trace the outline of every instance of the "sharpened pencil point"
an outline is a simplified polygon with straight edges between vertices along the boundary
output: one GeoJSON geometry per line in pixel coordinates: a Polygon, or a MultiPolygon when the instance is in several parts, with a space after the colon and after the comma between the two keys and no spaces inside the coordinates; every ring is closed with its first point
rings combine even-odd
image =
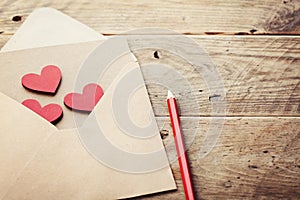
{"type": "Polygon", "coordinates": [[[169,90],[168,89],[168,94],[167,99],[171,98],[175,98],[174,97],[173,93],[169,90]]]}

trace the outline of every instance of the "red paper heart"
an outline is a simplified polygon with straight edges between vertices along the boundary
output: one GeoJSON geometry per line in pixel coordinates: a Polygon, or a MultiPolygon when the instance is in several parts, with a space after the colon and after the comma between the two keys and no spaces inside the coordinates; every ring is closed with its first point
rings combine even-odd
{"type": "Polygon", "coordinates": [[[77,110],[80,111],[87,111],[89,112],[93,110],[93,109],[96,105],[103,95],[104,93],[102,89],[99,85],[91,83],[92,84],[88,84],[83,88],[83,92],[82,94],[76,93],[71,93],[67,94],[64,98],[64,104],[71,109],[77,110]]]}
{"type": "Polygon", "coordinates": [[[30,109],[44,118],[48,121],[54,124],[58,122],[62,117],[63,113],[63,111],[60,105],[56,104],[49,104],[43,107],[42,108],[40,104],[37,100],[31,99],[27,99],[22,102],[23,105],[30,109]]]}
{"type": "Polygon", "coordinates": [[[61,73],[60,69],[56,66],[52,65],[48,65],[43,68],[41,72],[41,75],[31,73],[27,74],[22,77],[22,85],[26,88],[34,91],[48,93],[55,94],[60,83],[61,79],[61,73]]]}

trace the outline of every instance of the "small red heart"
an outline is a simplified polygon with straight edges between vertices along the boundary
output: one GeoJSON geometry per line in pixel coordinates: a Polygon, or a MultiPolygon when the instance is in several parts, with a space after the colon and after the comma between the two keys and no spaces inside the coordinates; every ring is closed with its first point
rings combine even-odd
{"type": "Polygon", "coordinates": [[[22,77],[22,85],[26,88],[34,91],[48,93],[55,94],[60,83],[62,75],[60,70],[57,66],[51,65],[49,65],[44,67],[41,71],[41,75],[31,73],[27,74],[22,77]]]}
{"type": "Polygon", "coordinates": [[[27,99],[22,102],[23,105],[30,109],[44,118],[48,121],[54,124],[58,122],[62,117],[63,113],[63,111],[60,105],[56,104],[49,104],[43,107],[42,108],[40,104],[37,100],[31,99],[27,99]]]}
{"type": "Polygon", "coordinates": [[[67,94],[64,98],[64,103],[68,108],[80,111],[87,111],[89,112],[93,110],[93,109],[96,105],[103,95],[104,93],[102,89],[99,85],[91,83],[92,84],[88,84],[83,88],[83,92],[82,94],[76,93],[71,93],[67,94]]]}

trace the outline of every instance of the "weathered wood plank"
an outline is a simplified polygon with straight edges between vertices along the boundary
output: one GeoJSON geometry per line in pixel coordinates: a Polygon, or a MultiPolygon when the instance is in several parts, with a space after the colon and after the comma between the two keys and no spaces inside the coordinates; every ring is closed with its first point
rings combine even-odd
{"type": "MultiPolygon", "coordinates": [[[[266,117],[260,118],[249,118],[245,117],[241,118],[232,117],[226,119],[223,129],[213,150],[205,158],[199,159],[199,150],[203,143],[208,128],[210,124],[210,118],[181,118],[183,131],[187,140],[192,140],[193,142],[188,151],[196,194],[198,198],[205,199],[300,199],[300,160],[299,156],[300,152],[300,119],[291,117],[287,118],[266,117]],[[193,137],[195,128],[197,131],[195,139],[193,137]]],[[[178,187],[178,191],[164,193],[159,195],[151,195],[140,199],[184,199],[183,187],[180,178],[180,172],[177,160],[172,163],[172,169],[175,176],[178,187]]],[[[172,146],[173,137],[168,118],[158,118],[157,120],[161,130],[165,135],[164,143],[168,146],[172,146]]],[[[168,150],[169,155],[175,152],[168,150]]]]}
{"type": "MultiPolygon", "coordinates": [[[[226,114],[230,116],[299,116],[300,112],[300,61],[299,57],[300,49],[300,37],[289,37],[275,36],[271,37],[239,36],[194,36],[189,38],[193,39],[208,52],[209,56],[219,72],[225,88],[227,105],[226,114]]],[[[156,49],[146,49],[142,50],[134,50],[134,52],[140,62],[154,111],[157,116],[164,116],[168,114],[165,100],[168,89],[151,83],[152,80],[159,79],[161,76],[154,76],[143,65],[151,63],[158,63],[170,66],[183,75],[183,77],[194,87],[191,89],[182,87],[179,82],[183,80],[169,79],[166,75],[165,80],[177,87],[176,88],[182,116],[208,116],[212,115],[212,103],[220,98],[217,94],[212,93],[206,85],[205,78],[201,74],[195,73],[194,67],[185,60],[173,55],[166,50],[158,50],[159,59],[155,58],[153,54],[156,49]],[[199,103],[195,103],[195,97],[199,103]],[[194,98],[191,94],[195,94],[194,98]]],[[[129,45],[137,47],[142,46],[140,41],[131,40],[129,45]]],[[[8,36],[0,35],[0,45],[3,45],[8,36]]],[[[192,54],[192,49],[187,53],[192,54]]]]}
{"type": "MultiPolygon", "coordinates": [[[[174,0],[163,1],[155,0],[150,1],[144,0],[125,1],[127,0],[112,1],[102,0],[65,0],[61,1],[17,0],[2,0],[0,3],[0,11],[1,15],[0,22],[1,31],[11,34],[15,32],[19,25],[34,8],[43,7],[52,7],[60,10],[86,24],[103,34],[117,34],[125,32],[132,29],[148,27],[156,27],[170,29],[180,33],[193,34],[259,34],[266,33],[299,34],[300,28],[300,2],[296,0],[261,0],[245,1],[233,0],[229,1],[219,0],[212,1],[208,0],[197,1],[199,0],[180,1],[174,0]],[[21,21],[11,21],[14,16],[22,16],[21,21]]],[[[15,18],[15,20],[19,20],[21,18],[15,18]]]]}
{"type": "MultiPolygon", "coordinates": [[[[292,0],[265,0],[243,1],[235,0],[229,1],[219,0],[213,1],[205,0],[201,1],[193,0],[184,2],[171,0],[167,1],[129,1],[79,0],[47,1],[4,0],[0,1],[0,48],[9,39],[34,8],[48,6],[56,8],[86,24],[103,34],[120,34],[135,28],[154,27],[170,29],[180,33],[188,34],[208,52],[220,75],[225,87],[227,104],[226,115],[242,117],[228,117],[217,142],[211,153],[203,158],[199,158],[199,150],[203,145],[206,133],[212,119],[211,117],[200,118],[194,117],[182,118],[182,125],[187,142],[192,142],[188,150],[195,189],[197,197],[203,199],[267,199],[271,198],[300,199],[300,161],[299,157],[300,149],[300,122],[299,118],[300,108],[300,70],[299,66],[300,38],[275,36],[269,37],[194,36],[192,35],[271,34],[300,34],[300,1],[292,0]],[[289,116],[279,118],[274,116],[289,116]]],[[[159,59],[154,58],[153,52],[158,49],[135,50],[136,55],[141,64],[157,62],[172,66],[185,77],[194,87],[196,97],[199,101],[199,105],[195,104],[188,91],[183,90],[178,96],[182,116],[211,116],[211,104],[221,98],[216,94],[210,93],[202,77],[193,71],[194,68],[185,61],[163,50],[158,50],[159,59]]],[[[148,90],[156,116],[163,116],[167,115],[165,99],[167,89],[147,82],[148,90]]],[[[178,191],[168,192],[158,195],[152,195],[136,199],[185,199],[178,165],[176,161],[172,161],[172,167],[178,186],[178,191]]],[[[164,136],[163,140],[167,148],[169,157],[175,156],[172,134],[168,118],[158,117],[158,123],[164,136]]],[[[144,67],[142,67],[145,80],[149,81],[153,78],[144,67]]],[[[134,45],[139,45],[137,40],[134,45]]]]}
{"type": "MultiPolygon", "coordinates": [[[[151,49],[134,50],[134,52],[140,62],[152,104],[156,115],[160,116],[164,116],[168,114],[165,100],[167,92],[167,88],[157,84],[152,84],[152,82],[167,82],[174,90],[178,97],[182,116],[208,116],[212,115],[212,103],[217,102],[221,98],[225,98],[227,102],[226,114],[230,116],[299,116],[300,112],[300,61],[299,57],[300,49],[300,38],[296,37],[259,37],[249,36],[203,37],[191,37],[207,51],[219,74],[224,85],[226,97],[212,92],[221,88],[213,82],[210,89],[205,81],[208,77],[204,77],[195,70],[195,67],[188,63],[186,59],[180,58],[181,55],[176,55],[170,51],[175,52],[183,46],[178,46],[172,49],[151,49]],[[153,73],[154,69],[146,65],[155,63],[169,66],[172,70],[165,74],[153,73]],[[173,70],[183,75],[181,80],[170,74],[173,70]],[[153,53],[158,50],[159,59],[155,58],[153,53]],[[190,88],[183,85],[186,80],[191,86],[190,88]]],[[[129,45],[134,48],[143,47],[145,43],[153,41],[129,39],[129,45]]],[[[194,53],[193,48],[189,48],[186,52],[191,55],[194,53]]]]}

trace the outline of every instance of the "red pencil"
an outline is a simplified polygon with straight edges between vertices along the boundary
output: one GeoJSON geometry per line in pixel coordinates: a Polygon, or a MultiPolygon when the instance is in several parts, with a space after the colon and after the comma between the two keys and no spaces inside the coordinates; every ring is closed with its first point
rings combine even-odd
{"type": "Polygon", "coordinates": [[[190,176],[190,172],[189,168],[186,154],[184,145],[184,141],[183,136],[181,131],[180,122],[177,106],[176,100],[174,96],[171,92],[172,91],[168,91],[167,103],[170,116],[170,119],[172,124],[172,128],[175,140],[176,147],[181,174],[183,184],[186,198],[188,200],[194,200],[194,195],[191,178],[190,176]]]}

